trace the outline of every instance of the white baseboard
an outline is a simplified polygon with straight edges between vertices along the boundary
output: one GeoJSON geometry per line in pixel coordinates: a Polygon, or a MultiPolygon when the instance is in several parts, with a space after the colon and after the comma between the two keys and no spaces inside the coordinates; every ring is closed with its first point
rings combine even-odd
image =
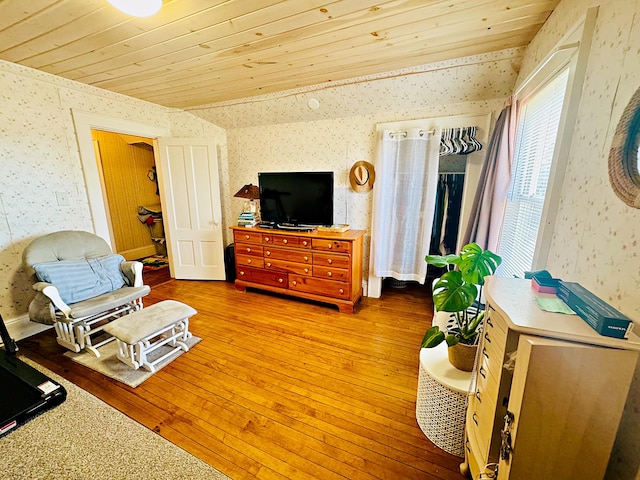
{"type": "Polygon", "coordinates": [[[26,338],[46,330],[54,327],[51,325],[46,325],[30,321],[28,315],[21,316],[6,320],[4,322],[11,337],[16,341],[26,338]]]}

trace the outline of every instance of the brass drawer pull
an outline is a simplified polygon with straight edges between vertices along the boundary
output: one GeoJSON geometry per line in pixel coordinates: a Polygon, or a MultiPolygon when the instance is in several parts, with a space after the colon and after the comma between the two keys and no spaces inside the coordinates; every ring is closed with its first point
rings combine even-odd
{"type": "Polygon", "coordinates": [[[303,246],[307,246],[308,245],[308,241],[305,240],[302,242],[303,246]]]}
{"type": "Polygon", "coordinates": [[[250,239],[250,235],[246,234],[248,235],[245,235],[245,237],[248,241],[250,239]]]}
{"type": "Polygon", "coordinates": [[[249,264],[253,263],[252,262],[252,259],[248,259],[247,262],[249,264]]]}
{"type": "Polygon", "coordinates": [[[265,242],[270,242],[270,237],[265,237],[265,242]]]}
{"type": "Polygon", "coordinates": [[[304,270],[305,273],[308,273],[309,271],[308,267],[307,269],[306,267],[304,270]]]}
{"type": "Polygon", "coordinates": [[[245,272],[244,271],[240,271],[240,275],[243,276],[245,275],[245,272]]]}
{"type": "Polygon", "coordinates": [[[328,264],[332,264],[332,259],[329,259],[327,260],[328,264]]]}
{"type": "Polygon", "coordinates": [[[328,275],[330,277],[332,277],[333,273],[332,275],[332,272],[328,272],[327,276],[328,275]]]}
{"type": "Polygon", "coordinates": [[[293,281],[292,284],[293,282],[293,286],[297,286],[297,281],[293,281]]]}
{"type": "Polygon", "coordinates": [[[284,282],[283,278],[279,278],[278,281],[279,283],[283,283],[284,282]]]}
{"type": "Polygon", "coordinates": [[[340,288],[342,289],[339,289],[339,293],[342,294],[344,294],[344,289],[340,288]]]}
{"type": "Polygon", "coordinates": [[[248,247],[246,250],[248,254],[249,253],[251,252],[251,248],[248,247]]]}
{"type": "Polygon", "coordinates": [[[272,263],[271,262],[267,262],[267,266],[270,267],[272,266],[272,263]]]}
{"type": "Polygon", "coordinates": [[[283,244],[287,244],[288,242],[287,238],[286,240],[285,238],[283,241],[283,244]]]}
{"type": "Polygon", "coordinates": [[[271,254],[270,250],[269,252],[268,250],[265,254],[267,255],[265,256],[270,256],[271,254]]]}

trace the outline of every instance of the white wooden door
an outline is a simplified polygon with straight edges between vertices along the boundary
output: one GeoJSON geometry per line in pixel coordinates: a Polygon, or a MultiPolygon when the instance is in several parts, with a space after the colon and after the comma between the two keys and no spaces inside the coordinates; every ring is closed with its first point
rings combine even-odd
{"type": "Polygon", "coordinates": [[[170,138],[157,138],[157,157],[160,161],[158,171],[161,188],[161,199],[163,207],[163,218],[171,272],[176,279],[225,280],[222,226],[218,165],[216,147],[211,139],[170,138]]]}

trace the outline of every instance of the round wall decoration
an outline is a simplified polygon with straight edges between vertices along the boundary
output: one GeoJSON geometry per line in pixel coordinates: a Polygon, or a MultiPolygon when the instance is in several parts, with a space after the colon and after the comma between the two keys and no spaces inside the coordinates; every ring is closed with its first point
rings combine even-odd
{"type": "Polygon", "coordinates": [[[375,178],[375,173],[374,166],[370,163],[366,161],[357,161],[352,167],[349,175],[349,179],[352,189],[356,192],[366,192],[372,189],[375,178]]]}

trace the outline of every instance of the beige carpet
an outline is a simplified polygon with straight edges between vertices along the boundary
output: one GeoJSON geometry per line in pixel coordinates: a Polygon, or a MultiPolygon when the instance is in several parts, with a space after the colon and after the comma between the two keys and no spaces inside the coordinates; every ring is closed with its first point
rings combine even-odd
{"type": "Polygon", "coordinates": [[[67,391],[67,400],[62,404],[44,413],[0,439],[0,474],[3,479],[16,480],[52,479],[56,480],[99,479],[111,480],[150,479],[156,480],[207,479],[230,479],[227,476],[131,419],[85,391],[48,370],[22,357],[25,362],[34,366],[64,386],[67,391]]]}
{"type": "MultiPolygon", "coordinates": [[[[70,352],[65,352],[64,355],[70,358],[74,361],[114,379],[126,384],[132,387],[136,387],[146,380],[153,374],[142,368],[135,370],[126,365],[117,358],[117,343],[113,341],[100,348],[101,357],[97,358],[91,352],[82,352],[78,353],[70,352]]],[[[152,352],[148,357],[151,361],[160,357],[173,348],[165,345],[152,352]]],[[[172,356],[164,361],[156,365],[156,371],[158,371],[179,356],[187,352],[180,351],[180,353],[172,356]]],[[[201,341],[201,338],[193,336],[186,341],[190,349],[195,345],[201,341]]]]}

